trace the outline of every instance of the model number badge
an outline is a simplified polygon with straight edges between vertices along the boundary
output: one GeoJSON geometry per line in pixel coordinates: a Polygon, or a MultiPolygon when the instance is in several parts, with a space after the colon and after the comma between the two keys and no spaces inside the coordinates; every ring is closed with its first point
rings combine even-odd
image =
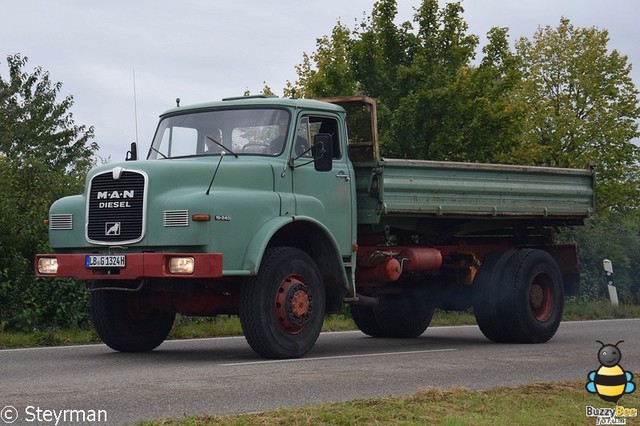
{"type": "Polygon", "coordinates": [[[227,215],[215,215],[214,217],[215,221],[231,221],[231,216],[227,215]]]}

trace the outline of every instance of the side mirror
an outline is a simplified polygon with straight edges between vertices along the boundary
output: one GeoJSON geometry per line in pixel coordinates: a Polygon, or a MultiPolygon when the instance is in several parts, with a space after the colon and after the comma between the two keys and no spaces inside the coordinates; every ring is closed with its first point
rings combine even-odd
{"type": "Polygon", "coordinates": [[[129,151],[128,150],[125,157],[125,161],[130,161],[137,160],[138,156],[137,155],[137,146],[136,142],[131,142],[131,147],[129,151]]]}
{"type": "Polygon", "coordinates": [[[315,170],[320,172],[331,171],[333,163],[333,148],[332,135],[325,133],[320,133],[315,135],[312,150],[314,165],[315,170]]]}

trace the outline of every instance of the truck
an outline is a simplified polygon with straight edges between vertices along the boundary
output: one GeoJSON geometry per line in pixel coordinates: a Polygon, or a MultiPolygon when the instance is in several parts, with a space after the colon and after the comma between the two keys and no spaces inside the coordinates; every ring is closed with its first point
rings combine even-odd
{"type": "Polygon", "coordinates": [[[575,244],[556,244],[556,230],[582,224],[594,211],[594,170],[384,158],[380,155],[375,100],[364,95],[318,100],[247,96],[188,106],[177,106],[162,114],[146,158],[138,158],[137,144],[133,142],[124,162],[96,166],[88,173],[83,194],[61,198],[52,204],[47,222],[52,253],[35,255],[36,277],[70,277],[84,282],[89,293],[89,314],[100,339],[113,350],[125,352],[151,351],[162,343],[170,332],[176,315],[193,316],[238,315],[247,344],[261,357],[278,359],[302,357],[315,345],[327,313],[340,313],[347,305],[359,330],[375,338],[416,338],[426,332],[435,310],[472,310],[482,333],[491,341],[541,343],[553,338],[561,320],[565,297],[579,292],[579,268],[575,244]]]}

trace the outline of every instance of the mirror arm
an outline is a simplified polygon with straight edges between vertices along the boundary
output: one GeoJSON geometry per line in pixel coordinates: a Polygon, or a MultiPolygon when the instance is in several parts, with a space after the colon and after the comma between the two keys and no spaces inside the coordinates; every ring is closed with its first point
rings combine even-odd
{"type": "Polygon", "coordinates": [[[307,165],[313,163],[315,160],[315,158],[311,160],[301,164],[295,165],[295,161],[299,159],[312,150],[311,146],[299,155],[294,158],[290,157],[288,163],[289,163],[289,167],[293,169],[307,165]]]}
{"type": "Polygon", "coordinates": [[[289,166],[293,169],[308,165],[308,164],[312,164],[315,160],[316,159],[313,159],[301,164],[294,164],[294,162],[295,160],[301,158],[299,157],[294,158],[290,158],[289,162],[289,166]]]}

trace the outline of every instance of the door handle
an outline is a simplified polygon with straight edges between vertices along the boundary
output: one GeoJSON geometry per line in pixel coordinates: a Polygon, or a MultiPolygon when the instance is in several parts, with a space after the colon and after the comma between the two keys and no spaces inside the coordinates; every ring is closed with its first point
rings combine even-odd
{"type": "Polygon", "coordinates": [[[345,182],[349,182],[350,180],[350,176],[342,172],[341,172],[336,175],[336,178],[340,179],[344,179],[345,182]]]}

